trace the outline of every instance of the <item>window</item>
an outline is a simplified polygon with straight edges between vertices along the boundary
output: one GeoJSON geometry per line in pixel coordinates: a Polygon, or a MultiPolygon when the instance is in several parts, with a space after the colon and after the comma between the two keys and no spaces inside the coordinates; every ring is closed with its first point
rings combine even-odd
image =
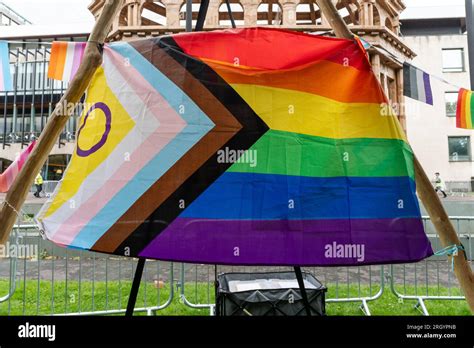
{"type": "Polygon", "coordinates": [[[458,96],[458,92],[446,92],[445,95],[446,117],[455,117],[456,115],[457,104],[458,96]]]}
{"type": "Polygon", "coordinates": [[[471,146],[470,137],[466,136],[457,136],[455,137],[448,137],[449,155],[451,162],[466,162],[471,161],[471,146]]]}
{"type": "Polygon", "coordinates": [[[465,72],[464,61],[464,49],[460,48],[456,49],[443,49],[442,53],[443,63],[443,72],[465,72]]]}

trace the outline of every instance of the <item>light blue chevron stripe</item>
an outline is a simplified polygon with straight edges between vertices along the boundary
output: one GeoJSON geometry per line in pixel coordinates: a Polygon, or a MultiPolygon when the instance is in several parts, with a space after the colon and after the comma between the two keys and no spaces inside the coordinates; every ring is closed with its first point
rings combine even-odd
{"type": "Polygon", "coordinates": [[[144,193],[186,153],[208,133],[215,125],[193,101],[176,85],[157,69],[128,43],[117,43],[109,46],[124,58],[124,62],[128,62],[133,65],[154,88],[158,91],[186,122],[187,126],[160,152],[118,193],[112,199],[78,234],[71,245],[79,248],[90,249],[96,242],[144,193]]]}

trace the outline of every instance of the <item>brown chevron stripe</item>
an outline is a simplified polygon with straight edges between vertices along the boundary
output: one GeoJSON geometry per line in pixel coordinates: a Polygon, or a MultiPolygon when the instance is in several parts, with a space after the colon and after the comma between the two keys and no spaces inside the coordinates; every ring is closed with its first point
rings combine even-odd
{"type": "MultiPolygon", "coordinates": [[[[240,151],[249,149],[253,145],[268,131],[268,127],[234,89],[211,68],[199,59],[185,54],[170,35],[155,40],[155,48],[161,48],[201,83],[238,120],[242,127],[220,150],[240,151]]],[[[218,161],[218,152],[216,152],[171,195],[115,250],[115,254],[123,255],[125,250],[130,251],[130,256],[139,256],[141,251],[161,233],[184,211],[179,202],[185,201],[187,207],[204,192],[224,173],[229,169],[232,163],[218,161]]]]}
{"type": "Polygon", "coordinates": [[[95,244],[91,250],[113,253],[123,241],[128,237],[174,192],[199,168],[240,130],[242,126],[228,110],[194,77],[184,68],[161,49],[160,50],[152,40],[144,40],[131,43],[144,57],[150,61],[174,83],[185,92],[212,121],[216,126],[207,134],[153,185],[95,244]]]}

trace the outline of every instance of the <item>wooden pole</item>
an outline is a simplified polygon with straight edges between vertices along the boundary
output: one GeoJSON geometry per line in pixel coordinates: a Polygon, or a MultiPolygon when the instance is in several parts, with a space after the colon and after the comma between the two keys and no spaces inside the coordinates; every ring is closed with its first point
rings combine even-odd
{"type": "MultiPolygon", "coordinates": [[[[442,246],[446,247],[454,245],[460,245],[461,242],[438,196],[418,159],[415,156],[415,177],[418,195],[429,215],[431,220],[439,235],[442,246]]],[[[459,252],[457,256],[452,256],[454,259],[454,271],[456,276],[463,291],[472,313],[474,313],[474,274],[464,252],[459,252]]]]}
{"type": "Polygon", "coordinates": [[[336,36],[342,38],[353,39],[354,35],[353,34],[339,14],[334,4],[329,0],[316,0],[321,12],[326,18],[329,23],[333,29],[336,36]]]}
{"type": "MultiPolygon", "coordinates": [[[[431,220],[439,235],[443,247],[462,244],[440,200],[422,166],[415,156],[415,178],[418,195],[429,215],[431,220]]],[[[474,313],[474,274],[463,252],[459,252],[457,256],[453,256],[454,260],[454,271],[468,303],[472,313],[474,313]]],[[[341,17],[331,0],[316,0],[321,11],[329,21],[337,37],[351,39],[355,38],[347,25],[341,17]]]]}
{"type": "Polygon", "coordinates": [[[118,11],[122,6],[123,0],[107,0],[90,36],[84,55],[84,58],[75,77],[71,82],[68,88],[53,112],[33,151],[8,192],[2,206],[0,213],[0,244],[5,244],[13,227],[31,186],[36,176],[40,171],[53,147],[73,112],[75,107],[85,92],[96,70],[102,63],[102,55],[99,45],[103,44],[110,30],[113,21],[118,11]]]}

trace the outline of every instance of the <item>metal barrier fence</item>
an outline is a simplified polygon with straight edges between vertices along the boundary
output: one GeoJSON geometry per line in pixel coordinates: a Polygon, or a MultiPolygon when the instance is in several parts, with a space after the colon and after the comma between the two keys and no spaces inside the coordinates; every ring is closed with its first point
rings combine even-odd
{"type": "MultiPolygon", "coordinates": [[[[401,300],[411,300],[416,301],[415,308],[419,309],[423,315],[430,315],[424,302],[428,301],[465,300],[452,269],[452,264],[446,262],[446,257],[438,257],[434,256],[419,263],[404,265],[391,265],[388,277],[391,292],[401,300]],[[411,283],[411,288],[407,285],[411,283]]],[[[450,217],[453,223],[462,243],[465,247],[467,256],[470,261],[472,268],[473,256],[472,240],[474,237],[474,217],[450,217]]],[[[434,250],[438,250],[442,249],[439,239],[429,218],[424,218],[425,229],[431,241],[434,250]]]]}
{"type": "MultiPolygon", "coordinates": [[[[304,268],[305,272],[311,273],[316,277],[324,284],[330,284],[330,289],[329,296],[326,300],[327,303],[347,303],[352,302],[357,303],[361,302],[360,309],[367,315],[371,315],[368,302],[377,300],[383,294],[384,288],[384,266],[365,266],[361,267],[344,267],[324,268],[318,267],[304,268]]],[[[180,301],[191,308],[200,309],[207,309],[211,315],[215,313],[215,302],[209,299],[213,299],[214,285],[215,279],[217,274],[230,272],[273,272],[286,271],[293,272],[293,268],[289,267],[246,267],[186,264],[182,264],[179,285],[180,301]],[[199,290],[199,281],[205,280],[208,292],[203,295],[199,290]]]]}
{"type": "MultiPolygon", "coordinates": [[[[39,235],[36,225],[31,224],[15,228],[6,247],[9,252],[16,251],[0,262],[0,290],[7,294],[0,293],[0,315],[106,315],[124,313],[136,265],[136,260],[123,257],[118,257],[62,248],[42,239],[39,235]]],[[[145,269],[140,295],[141,302],[137,302],[136,312],[145,312],[150,315],[169,306],[174,297],[174,268],[172,263],[159,262],[149,260],[145,269]]]]}
{"type": "MultiPolygon", "coordinates": [[[[17,253],[6,258],[0,258],[0,315],[105,315],[124,313],[136,265],[136,260],[128,258],[61,248],[41,239],[36,226],[23,224],[14,229],[9,242],[10,249],[17,248],[17,253]]],[[[368,304],[379,299],[387,289],[402,301],[415,301],[415,307],[425,315],[429,315],[425,302],[431,300],[464,300],[446,257],[433,257],[417,264],[401,265],[323,268],[317,267],[303,269],[317,277],[329,289],[326,303],[360,303],[360,308],[365,315],[372,315],[368,304]]],[[[135,311],[153,315],[160,310],[165,314],[215,314],[215,280],[217,274],[227,272],[245,272],[288,271],[293,269],[285,267],[240,267],[186,264],[178,264],[149,260],[146,265],[135,311]],[[181,302],[180,308],[167,311],[168,306],[181,302]]],[[[472,240],[474,228],[474,217],[452,217],[472,264],[472,240]]],[[[428,218],[424,218],[426,230],[436,251],[440,249],[439,241],[428,218]]]]}

